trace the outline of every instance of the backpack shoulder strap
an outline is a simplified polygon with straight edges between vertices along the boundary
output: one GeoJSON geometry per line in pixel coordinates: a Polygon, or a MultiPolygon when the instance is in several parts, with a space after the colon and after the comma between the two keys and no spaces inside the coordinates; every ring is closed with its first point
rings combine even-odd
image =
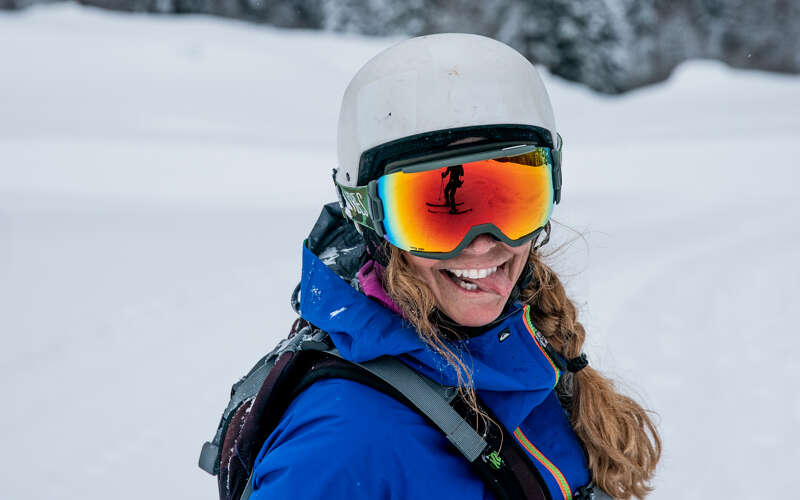
{"type": "Polygon", "coordinates": [[[318,380],[332,378],[345,378],[367,385],[402,402],[440,429],[454,446],[469,462],[499,500],[514,499],[551,500],[550,495],[537,470],[513,444],[503,429],[474,429],[470,423],[475,416],[461,398],[456,398],[457,390],[434,382],[393,357],[385,357],[359,364],[342,359],[323,332],[304,322],[293,327],[294,334],[256,364],[249,373],[233,386],[230,401],[224,412],[213,440],[204,444],[199,461],[200,467],[218,477],[220,498],[224,500],[247,499],[252,491],[252,475],[255,459],[263,443],[278,423],[289,404],[300,392],[318,380]]]}
{"type": "MultiPolygon", "coordinates": [[[[357,366],[399,391],[410,404],[444,433],[449,441],[465,456],[469,462],[473,462],[490,446],[449,404],[455,396],[455,389],[439,385],[420,375],[395,358],[385,357],[364,363],[351,363],[338,356],[338,352],[334,349],[324,352],[337,358],[337,362],[343,362],[357,366]]],[[[322,377],[310,371],[311,377],[302,382],[296,392],[301,392],[302,388],[308,387],[315,381],[329,376],[322,377]]],[[[247,500],[252,492],[252,470],[246,486],[240,500],[247,500]]],[[[362,377],[356,374],[357,381],[362,381],[362,377]]],[[[336,373],[340,378],[344,373],[336,373]]]]}
{"type": "MultiPolygon", "coordinates": [[[[473,468],[493,492],[497,500],[550,500],[549,493],[536,469],[515,450],[508,445],[512,440],[507,437],[503,428],[495,429],[495,433],[490,433],[487,428],[482,429],[484,434],[479,434],[470,423],[474,417],[462,400],[456,400],[457,389],[440,385],[392,357],[382,357],[359,365],[397,390],[409,401],[414,409],[442,431],[454,447],[472,464],[473,468]],[[462,404],[453,406],[454,400],[462,404]],[[462,412],[456,411],[459,406],[462,412]]],[[[488,413],[488,409],[482,404],[482,410],[488,413]]]]}
{"type": "Polygon", "coordinates": [[[457,392],[452,388],[442,386],[423,376],[395,358],[385,356],[381,358],[357,365],[385,382],[401,393],[412,404],[414,408],[444,433],[447,438],[469,462],[473,462],[489,449],[489,445],[455,410],[450,404],[457,392]]]}

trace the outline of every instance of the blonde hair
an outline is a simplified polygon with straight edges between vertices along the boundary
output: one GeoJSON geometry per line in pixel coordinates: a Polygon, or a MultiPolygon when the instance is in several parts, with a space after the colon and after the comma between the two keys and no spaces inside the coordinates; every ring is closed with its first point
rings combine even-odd
{"type": "MultiPolygon", "coordinates": [[[[657,430],[645,409],[632,399],[616,391],[613,382],[588,366],[574,374],[566,374],[567,408],[573,428],[585,447],[588,457],[588,465],[595,483],[614,498],[627,499],[633,496],[642,498],[653,489],[649,484],[661,455],[661,441],[657,430]]],[[[479,418],[489,421],[487,416],[479,409],[470,372],[461,358],[445,340],[456,332],[442,331],[442,326],[435,323],[436,303],[433,293],[423,280],[416,275],[401,251],[391,245],[388,249],[389,261],[383,276],[384,286],[404,315],[416,328],[421,338],[450,364],[457,374],[460,393],[479,418]]],[[[543,262],[537,250],[532,247],[528,260],[532,273],[532,282],[521,292],[521,300],[531,307],[532,320],[551,345],[567,359],[577,357],[581,353],[586,331],[578,320],[576,306],[567,296],[562,283],[554,271],[543,262]]]]}

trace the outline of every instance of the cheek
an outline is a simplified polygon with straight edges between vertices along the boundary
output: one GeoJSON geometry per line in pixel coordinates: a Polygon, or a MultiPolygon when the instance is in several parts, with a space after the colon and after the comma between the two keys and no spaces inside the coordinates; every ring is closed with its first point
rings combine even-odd
{"type": "Polygon", "coordinates": [[[411,271],[419,276],[432,275],[432,268],[437,262],[436,260],[415,256],[404,252],[403,258],[409,266],[411,271]]]}
{"type": "Polygon", "coordinates": [[[436,287],[436,275],[437,271],[433,269],[433,265],[438,262],[434,260],[415,256],[405,253],[404,258],[409,266],[411,272],[427,284],[432,289],[436,287]]]}
{"type": "Polygon", "coordinates": [[[425,282],[434,293],[437,293],[440,287],[437,279],[439,276],[438,272],[430,268],[425,268],[427,269],[422,270],[420,275],[425,282]]]}
{"type": "Polygon", "coordinates": [[[514,249],[513,266],[513,275],[512,277],[514,281],[519,278],[523,270],[525,265],[527,264],[530,253],[531,244],[527,244],[520,248],[514,249]]]}

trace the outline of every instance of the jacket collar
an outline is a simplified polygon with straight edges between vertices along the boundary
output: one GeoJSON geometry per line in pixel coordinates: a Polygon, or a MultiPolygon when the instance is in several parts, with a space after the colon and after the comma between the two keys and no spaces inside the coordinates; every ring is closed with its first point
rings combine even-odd
{"type": "MultiPolygon", "coordinates": [[[[439,354],[432,350],[418,336],[414,328],[399,315],[354,288],[304,245],[301,287],[301,316],[319,328],[327,331],[342,356],[354,362],[363,362],[385,355],[396,356],[410,366],[441,384],[453,386],[457,385],[456,373],[439,354]]],[[[480,396],[507,428],[514,429],[551,393],[559,377],[559,372],[535,338],[535,329],[526,314],[527,310],[517,303],[503,322],[481,335],[456,342],[450,342],[450,346],[471,369],[474,384],[480,396]]]]}

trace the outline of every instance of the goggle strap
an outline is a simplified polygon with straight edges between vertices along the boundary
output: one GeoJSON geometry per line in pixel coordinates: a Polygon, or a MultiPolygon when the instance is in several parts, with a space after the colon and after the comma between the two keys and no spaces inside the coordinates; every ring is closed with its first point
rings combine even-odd
{"type": "Polygon", "coordinates": [[[557,147],[551,150],[552,170],[554,197],[554,204],[559,204],[561,199],[562,175],[561,165],[562,163],[562,151],[563,141],[560,134],[556,134],[557,138],[556,143],[557,147]]]}
{"type": "Polygon", "coordinates": [[[380,236],[384,235],[380,223],[383,218],[382,208],[377,197],[377,183],[373,182],[366,186],[358,186],[352,187],[343,185],[337,182],[336,185],[341,197],[340,203],[343,202],[343,210],[346,216],[358,224],[366,227],[376,232],[380,236]]]}
{"type": "Polygon", "coordinates": [[[551,222],[548,220],[544,227],[543,227],[541,232],[540,232],[534,237],[532,245],[533,245],[533,251],[537,250],[542,247],[549,242],[550,238],[551,228],[551,222]],[[543,232],[545,237],[540,242],[539,239],[543,232]]]}

